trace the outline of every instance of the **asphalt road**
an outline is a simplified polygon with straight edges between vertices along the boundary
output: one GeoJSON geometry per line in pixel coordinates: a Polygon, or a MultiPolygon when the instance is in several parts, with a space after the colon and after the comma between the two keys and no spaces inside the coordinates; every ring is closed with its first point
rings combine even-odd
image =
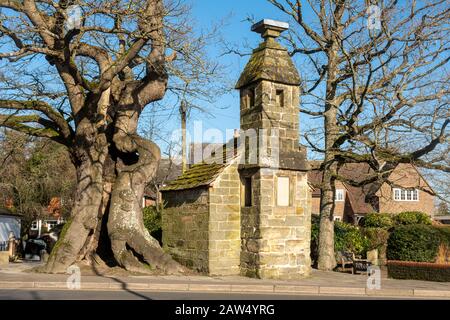
{"type": "Polygon", "coordinates": [[[298,295],[261,294],[244,294],[222,293],[204,293],[182,292],[174,292],[126,291],[101,291],[79,290],[44,290],[4,289],[0,291],[0,300],[331,300],[347,300],[351,299],[362,300],[375,300],[381,298],[373,297],[350,296],[298,295]]]}

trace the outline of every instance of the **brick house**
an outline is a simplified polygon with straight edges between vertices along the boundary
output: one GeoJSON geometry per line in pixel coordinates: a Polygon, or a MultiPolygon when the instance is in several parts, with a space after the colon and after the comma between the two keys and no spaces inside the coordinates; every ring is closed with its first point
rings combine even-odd
{"type": "Polygon", "coordinates": [[[225,145],[223,152],[215,152],[210,156],[220,161],[206,161],[193,165],[178,178],[169,182],[162,190],[163,200],[167,202],[162,218],[163,240],[164,248],[179,262],[200,272],[213,275],[240,275],[252,277],[279,279],[293,279],[309,275],[311,271],[310,250],[311,208],[311,194],[307,179],[308,164],[305,149],[299,146],[299,113],[300,77],[287,51],[274,39],[287,28],[287,24],[269,20],[264,20],[252,27],[253,31],[261,34],[264,40],[254,51],[236,86],[240,93],[240,119],[241,135],[225,145]]]}
{"type": "MultiPolygon", "coordinates": [[[[431,216],[434,211],[434,206],[435,194],[433,190],[414,165],[410,164],[399,164],[390,174],[386,182],[382,183],[371,183],[361,187],[355,187],[340,181],[336,182],[334,219],[357,224],[366,213],[377,212],[390,213],[394,214],[404,211],[423,211],[431,216]]],[[[311,160],[310,165],[314,168],[308,174],[308,180],[312,188],[312,213],[317,215],[320,211],[320,185],[322,178],[322,174],[317,168],[319,163],[311,160]]],[[[354,163],[344,165],[338,173],[345,178],[357,181],[361,181],[373,174],[373,170],[366,163],[354,163]]]]}

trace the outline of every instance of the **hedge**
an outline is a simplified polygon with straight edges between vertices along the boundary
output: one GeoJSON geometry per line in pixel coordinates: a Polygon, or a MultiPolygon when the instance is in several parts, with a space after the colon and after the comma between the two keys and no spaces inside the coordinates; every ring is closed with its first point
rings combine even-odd
{"type": "Polygon", "coordinates": [[[449,282],[450,280],[450,264],[441,264],[431,263],[417,262],[395,261],[388,261],[387,264],[388,273],[388,277],[398,279],[405,279],[424,280],[428,281],[449,282]]]}
{"type": "Polygon", "coordinates": [[[161,245],[162,243],[162,238],[161,215],[161,209],[158,210],[156,206],[148,206],[143,209],[143,218],[144,226],[147,228],[153,238],[154,237],[161,245]]]}
{"type": "MultiPolygon", "coordinates": [[[[369,247],[369,240],[361,231],[358,227],[344,222],[335,221],[334,226],[335,240],[334,238],[335,247],[335,251],[351,251],[358,255],[365,255],[369,247]]],[[[320,217],[317,215],[311,215],[311,258],[314,265],[316,261],[317,263],[319,240],[320,217]]]]}
{"type": "Polygon", "coordinates": [[[438,252],[439,246],[442,241],[442,236],[440,232],[431,226],[423,225],[403,225],[395,228],[389,237],[387,245],[387,259],[390,260],[424,262],[435,262],[438,252]]]}
{"type": "Polygon", "coordinates": [[[370,213],[365,216],[365,217],[363,226],[367,228],[381,228],[388,229],[394,226],[394,221],[392,217],[392,214],[384,213],[370,213]]]}
{"type": "Polygon", "coordinates": [[[363,235],[367,238],[368,243],[367,248],[368,250],[379,249],[385,246],[386,246],[388,238],[389,238],[389,231],[383,228],[377,227],[366,227],[368,228],[363,228],[362,231],[363,235]]]}
{"type": "Polygon", "coordinates": [[[397,223],[395,224],[404,225],[420,224],[427,225],[431,225],[432,223],[431,218],[425,213],[417,211],[405,211],[407,212],[402,212],[394,216],[394,221],[397,223]]]}
{"type": "Polygon", "coordinates": [[[335,251],[350,251],[356,254],[365,256],[369,246],[369,240],[364,236],[359,227],[349,224],[343,222],[335,221],[334,225],[335,239],[335,251]]]}

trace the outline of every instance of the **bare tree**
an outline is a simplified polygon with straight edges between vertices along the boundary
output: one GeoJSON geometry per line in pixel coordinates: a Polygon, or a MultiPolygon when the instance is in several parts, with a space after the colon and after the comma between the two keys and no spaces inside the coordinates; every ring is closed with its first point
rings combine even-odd
{"type": "Polygon", "coordinates": [[[448,64],[449,60],[449,28],[450,8],[447,0],[407,1],[287,0],[267,0],[287,15],[294,26],[285,38],[286,43],[290,46],[292,55],[298,57],[304,82],[302,99],[301,112],[312,118],[321,118],[324,126],[304,136],[312,150],[323,155],[322,169],[324,173],[321,188],[319,254],[318,269],[330,270],[335,266],[333,216],[335,192],[335,180],[339,179],[356,186],[385,179],[398,163],[411,163],[419,167],[449,172],[448,160],[449,88],[448,64]],[[376,173],[361,181],[349,181],[339,175],[339,168],[346,162],[367,162],[376,173]],[[372,4],[378,6],[368,8],[372,4]]]}
{"type": "Polygon", "coordinates": [[[186,7],[176,1],[150,0],[139,1],[131,0],[96,1],[78,0],[45,1],[35,0],[0,0],[0,52],[1,74],[0,125],[34,136],[47,138],[67,146],[76,169],[78,183],[76,197],[69,221],[45,268],[46,272],[65,272],[69,265],[82,260],[89,261],[98,252],[105,258],[111,253],[118,265],[128,270],[146,272],[153,268],[168,272],[185,272],[183,268],[161,249],[157,241],[153,239],[143,225],[141,205],[144,188],[156,170],[160,157],[159,148],[152,142],[137,135],[138,120],[146,106],[163,98],[170,86],[169,77],[187,78],[202,75],[203,79],[214,70],[214,65],[204,62],[202,50],[205,37],[192,35],[186,7]]]}

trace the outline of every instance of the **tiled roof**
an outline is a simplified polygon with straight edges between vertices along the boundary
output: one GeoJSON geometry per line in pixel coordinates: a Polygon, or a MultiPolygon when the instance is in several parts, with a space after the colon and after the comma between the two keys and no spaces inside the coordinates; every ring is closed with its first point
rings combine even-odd
{"type": "Polygon", "coordinates": [[[354,213],[361,214],[366,213],[370,213],[375,211],[371,204],[367,202],[366,201],[366,197],[367,195],[363,189],[363,188],[359,187],[355,187],[347,184],[344,184],[348,192],[347,193],[348,198],[351,206],[354,213]]]}
{"type": "MultiPolygon", "coordinates": [[[[367,197],[374,195],[377,192],[381,185],[380,183],[374,182],[365,185],[361,187],[357,187],[344,183],[343,183],[348,192],[347,192],[349,201],[353,211],[356,213],[369,213],[374,211],[374,209],[370,203],[366,202],[367,197]]],[[[341,168],[338,174],[347,179],[355,181],[361,181],[372,175],[374,172],[367,163],[348,163],[341,168]]],[[[319,171],[320,161],[310,161],[310,165],[314,169],[308,173],[308,181],[313,187],[312,195],[317,197],[321,195],[320,186],[322,179],[322,171],[319,171]]]]}

